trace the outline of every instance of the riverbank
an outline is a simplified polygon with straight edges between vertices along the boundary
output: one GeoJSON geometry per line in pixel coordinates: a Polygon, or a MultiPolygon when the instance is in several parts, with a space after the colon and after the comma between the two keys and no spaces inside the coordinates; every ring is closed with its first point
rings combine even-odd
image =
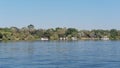
{"type": "Polygon", "coordinates": [[[5,28],[0,28],[0,39],[5,40],[34,40],[38,39],[43,40],[120,40],[120,30],[113,29],[109,30],[99,30],[101,29],[95,30],[79,30],[75,28],[61,28],[57,27],[59,28],[42,29],[35,29],[34,25],[30,25],[32,24],[28,25],[27,27],[19,28],[15,27],[5,28]]]}

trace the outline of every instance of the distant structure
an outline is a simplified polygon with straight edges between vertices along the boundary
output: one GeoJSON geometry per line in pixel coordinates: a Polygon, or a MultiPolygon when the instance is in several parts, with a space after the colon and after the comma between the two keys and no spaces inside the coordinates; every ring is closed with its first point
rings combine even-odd
{"type": "Polygon", "coordinates": [[[67,38],[65,37],[60,37],[59,40],[67,40],[67,38]]]}
{"type": "Polygon", "coordinates": [[[44,41],[50,40],[46,37],[44,37],[42,38],[40,39],[44,41]]]}
{"type": "Polygon", "coordinates": [[[102,40],[110,40],[108,36],[105,36],[100,39],[102,40]]]}
{"type": "Polygon", "coordinates": [[[70,39],[74,40],[77,40],[77,37],[73,37],[70,39]]]}

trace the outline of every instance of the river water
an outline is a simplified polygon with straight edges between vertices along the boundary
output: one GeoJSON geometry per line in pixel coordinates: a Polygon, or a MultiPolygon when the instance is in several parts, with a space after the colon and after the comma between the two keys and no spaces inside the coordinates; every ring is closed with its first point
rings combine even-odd
{"type": "Polygon", "coordinates": [[[0,68],[120,68],[120,41],[20,41],[18,42],[0,42],[0,68]]]}

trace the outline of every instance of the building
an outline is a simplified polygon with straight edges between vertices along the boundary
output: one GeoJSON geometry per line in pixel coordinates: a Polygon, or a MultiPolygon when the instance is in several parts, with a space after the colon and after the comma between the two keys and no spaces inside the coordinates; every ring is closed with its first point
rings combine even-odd
{"type": "Polygon", "coordinates": [[[74,40],[77,40],[77,37],[73,37],[70,39],[74,40]]]}
{"type": "Polygon", "coordinates": [[[108,36],[105,36],[100,39],[102,40],[110,40],[108,36]]]}
{"type": "Polygon", "coordinates": [[[41,38],[41,40],[50,40],[46,37],[42,37],[44,38],[41,38]]]}
{"type": "Polygon", "coordinates": [[[59,40],[67,40],[67,38],[65,37],[60,37],[59,40]]]}

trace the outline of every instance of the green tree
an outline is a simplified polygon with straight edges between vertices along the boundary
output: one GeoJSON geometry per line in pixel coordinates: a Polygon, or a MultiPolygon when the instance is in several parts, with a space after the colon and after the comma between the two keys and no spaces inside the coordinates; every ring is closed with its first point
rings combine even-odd
{"type": "Polygon", "coordinates": [[[66,32],[67,37],[69,35],[74,36],[78,34],[78,30],[74,28],[68,28],[66,32]]]}
{"type": "Polygon", "coordinates": [[[51,37],[54,33],[54,29],[47,29],[44,33],[44,37],[46,37],[50,39],[50,35],[51,37]]]}
{"type": "Polygon", "coordinates": [[[34,25],[30,24],[29,26],[28,24],[28,29],[30,33],[30,34],[34,35],[35,34],[35,30],[34,25]]]}
{"type": "Polygon", "coordinates": [[[2,33],[0,33],[0,39],[4,38],[3,37],[2,33]]]}
{"type": "Polygon", "coordinates": [[[116,29],[111,29],[110,32],[110,36],[112,39],[116,39],[116,36],[118,36],[118,33],[116,29]]]}
{"type": "Polygon", "coordinates": [[[29,26],[28,24],[28,29],[31,30],[35,29],[34,28],[34,25],[30,24],[29,26]]]}
{"type": "Polygon", "coordinates": [[[59,37],[65,37],[66,28],[59,28],[59,27],[55,29],[57,34],[58,34],[59,37]]]}
{"type": "Polygon", "coordinates": [[[44,34],[45,30],[41,29],[39,29],[35,31],[35,35],[39,38],[44,37],[44,34]]]}

